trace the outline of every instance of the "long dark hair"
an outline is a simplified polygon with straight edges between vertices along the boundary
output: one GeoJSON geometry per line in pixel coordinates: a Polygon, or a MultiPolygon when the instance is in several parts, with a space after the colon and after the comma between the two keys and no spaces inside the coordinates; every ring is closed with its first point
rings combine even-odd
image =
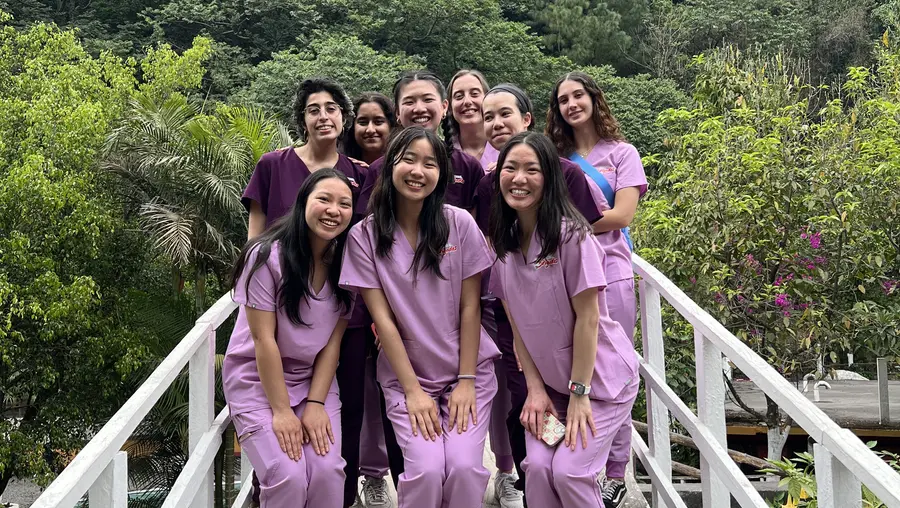
{"type": "Polygon", "coordinates": [[[466,69],[462,69],[455,74],[451,79],[447,87],[448,97],[450,104],[448,107],[448,113],[444,118],[442,122],[442,129],[444,138],[452,144],[455,139],[459,136],[460,129],[459,124],[452,114],[452,105],[453,99],[452,97],[454,84],[460,78],[469,75],[474,76],[479,82],[482,88],[482,95],[486,94],[489,89],[488,82],[482,73],[476,70],[466,69]]]}
{"type": "MultiPolygon", "coordinates": [[[[358,117],[359,110],[362,105],[370,103],[375,103],[381,108],[388,123],[390,130],[389,138],[398,129],[398,123],[394,105],[388,97],[378,92],[364,92],[357,97],[353,102],[353,113],[354,118],[358,117]]],[[[343,153],[348,156],[359,160],[363,160],[363,152],[362,148],[358,143],[355,136],[355,126],[351,124],[351,127],[345,130],[343,137],[343,153]]]]}
{"type": "Polygon", "coordinates": [[[394,232],[398,226],[396,219],[397,193],[392,178],[394,167],[402,158],[411,143],[419,139],[425,139],[431,145],[438,165],[439,173],[437,184],[433,192],[425,198],[419,217],[419,231],[421,240],[416,247],[411,267],[415,280],[420,270],[431,269],[439,278],[444,278],[440,268],[443,252],[449,237],[449,224],[443,212],[444,196],[452,175],[449,158],[445,146],[435,133],[420,126],[413,126],[404,129],[394,136],[388,146],[381,173],[376,182],[369,205],[369,213],[373,214],[377,242],[376,252],[379,257],[388,257],[394,243],[394,232]]]}
{"type": "Polygon", "coordinates": [[[301,140],[306,141],[308,135],[305,123],[306,107],[310,95],[321,92],[326,92],[330,94],[342,112],[342,126],[344,133],[352,126],[353,112],[351,101],[341,85],[334,81],[327,78],[316,77],[304,80],[299,86],[295,96],[292,108],[297,131],[301,140]]]}
{"type": "Polygon", "coordinates": [[[526,260],[529,262],[542,260],[556,252],[563,241],[562,234],[562,223],[565,219],[567,235],[578,234],[582,239],[591,232],[588,222],[571,202],[557,152],[548,137],[543,134],[525,131],[512,137],[500,153],[493,179],[494,195],[491,210],[488,233],[499,260],[504,260],[508,253],[520,251],[521,246],[518,228],[517,213],[505,202],[500,189],[500,175],[506,159],[511,149],[517,145],[524,144],[532,148],[536,154],[544,177],[543,197],[538,207],[536,228],[542,242],[541,250],[536,260],[526,260]]]}
{"type": "Polygon", "coordinates": [[[564,81],[573,81],[581,84],[592,99],[592,114],[591,121],[600,139],[607,141],[625,141],[625,137],[621,134],[618,122],[612,113],[601,89],[594,79],[588,74],[578,71],[573,71],[560,78],[553,88],[550,99],[550,106],[547,113],[547,124],[545,132],[551,139],[561,155],[567,158],[575,149],[574,130],[564,119],[561,113],[558,98],[559,88],[564,81]]]}
{"type": "MultiPolygon", "coordinates": [[[[246,288],[248,292],[251,276],[269,259],[273,242],[280,242],[280,251],[279,260],[282,274],[281,283],[276,291],[278,307],[283,307],[290,321],[296,325],[309,326],[303,321],[300,311],[301,304],[304,300],[317,298],[310,287],[313,274],[314,260],[310,238],[311,232],[305,218],[306,207],[309,196],[319,182],[331,178],[336,178],[351,188],[349,180],[342,172],[329,168],[324,168],[313,172],[302,184],[293,207],[289,213],[280,219],[267,231],[247,243],[242,250],[234,267],[231,285],[233,290],[246,267],[250,256],[254,250],[258,250],[256,260],[249,269],[246,288]]],[[[349,311],[351,303],[351,293],[340,287],[339,283],[344,245],[349,231],[349,227],[334,239],[325,255],[330,257],[327,279],[340,305],[345,312],[349,311]]]]}

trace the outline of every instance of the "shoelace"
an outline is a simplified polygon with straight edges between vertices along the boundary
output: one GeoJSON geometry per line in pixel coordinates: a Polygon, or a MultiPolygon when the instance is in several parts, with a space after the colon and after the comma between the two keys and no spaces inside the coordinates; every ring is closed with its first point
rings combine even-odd
{"type": "Polygon", "coordinates": [[[370,480],[364,480],[364,492],[367,502],[373,502],[377,504],[383,504],[387,502],[387,494],[384,480],[379,482],[370,480]]]}
{"type": "Polygon", "coordinates": [[[500,482],[501,494],[501,498],[519,498],[519,491],[515,488],[514,481],[513,477],[505,475],[500,482]]]}
{"type": "Polygon", "coordinates": [[[607,481],[603,488],[602,495],[604,498],[611,499],[615,493],[618,486],[622,484],[622,482],[616,481],[607,481]]]}

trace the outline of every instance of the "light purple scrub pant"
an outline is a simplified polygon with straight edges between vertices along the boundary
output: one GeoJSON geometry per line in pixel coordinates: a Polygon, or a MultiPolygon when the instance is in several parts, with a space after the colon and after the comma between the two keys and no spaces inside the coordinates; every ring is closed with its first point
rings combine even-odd
{"type": "MultiPolygon", "coordinates": [[[[583,449],[580,436],[575,451],[565,447],[564,440],[552,448],[526,431],[527,456],[522,465],[526,476],[525,493],[529,506],[544,508],[603,508],[604,504],[597,478],[607,460],[616,433],[627,421],[630,426],[633,397],[626,402],[616,403],[591,400],[592,415],[597,431],[596,437],[588,433],[588,447],[583,449]]],[[[564,422],[570,396],[557,393],[548,387],[547,391],[564,422]]]]}
{"type": "Polygon", "coordinates": [[[373,353],[366,360],[365,375],[364,416],[360,442],[360,473],[365,476],[377,478],[382,478],[387,475],[389,468],[388,458],[386,448],[381,409],[381,392],[376,381],[376,365],[377,353],[373,353]]]}
{"type": "MultiPolygon", "coordinates": [[[[621,325],[629,339],[633,342],[636,322],[636,303],[633,277],[608,284],[606,291],[606,297],[608,312],[612,320],[617,322],[621,325]]],[[[624,478],[627,465],[630,459],[631,453],[632,422],[629,417],[614,436],[609,453],[609,457],[606,463],[606,476],[612,478],[624,478]]]]}
{"type": "Polygon", "coordinates": [[[483,464],[484,445],[488,431],[492,402],[497,390],[493,361],[480,363],[476,371],[476,397],[478,424],[473,426],[470,418],[466,432],[459,434],[456,428],[448,432],[449,416],[448,401],[455,384],[450,386],[436,398],[443,432],[435,441],[425,439],[421,430],[414,437],[406,407],[405,396],[402,390],[386,387],[384,391],[387,412],[403,455],[404,471],[399,477],[398,490],[398,508],[472,508],[481,506],[490,476],[483,464]]]}
{"type": "MultiPolygon", "coordinates": [[[[234,422],[242,450],[246,453],[259,479],[260,485],[260,508],[341,508],[343,504],[345,475],[344,470],[345,462],[341,455],[341,403],[337,393],[329,393],[325,402],[325,408],[330,418],[335,441],[325,456],[316,455],[311,444],[304,444],[300,461],[293,461],[281,449],[272,427],[273,411],[269,408],[234,415],[234,422]]],[[[293,408],[299,418],[306,405],[305,400],[293,408]]]]}

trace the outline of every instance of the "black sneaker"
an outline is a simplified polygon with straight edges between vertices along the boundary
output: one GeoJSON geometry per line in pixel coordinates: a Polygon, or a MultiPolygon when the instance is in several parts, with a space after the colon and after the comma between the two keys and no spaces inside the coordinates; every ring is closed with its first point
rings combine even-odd
{"type": "Polygon", "coordinates": [[[619,480],[611,480],[606,478],[601,485],[602,497],[605,508],[623,508],[627,490],[625,483],[619,480]]]}

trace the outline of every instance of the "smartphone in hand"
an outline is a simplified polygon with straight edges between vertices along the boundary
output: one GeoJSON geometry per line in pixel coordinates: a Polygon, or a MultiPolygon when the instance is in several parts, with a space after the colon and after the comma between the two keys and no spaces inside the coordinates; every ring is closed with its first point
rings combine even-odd
{"type": "Polygon", "coordinates": [[[551,413],[549,411],[544,413],[543,418],[543,432],[541,438],[545,443],[552,447],[558,444],[565,436],[566,429],[564,424],[551,413]]]}

